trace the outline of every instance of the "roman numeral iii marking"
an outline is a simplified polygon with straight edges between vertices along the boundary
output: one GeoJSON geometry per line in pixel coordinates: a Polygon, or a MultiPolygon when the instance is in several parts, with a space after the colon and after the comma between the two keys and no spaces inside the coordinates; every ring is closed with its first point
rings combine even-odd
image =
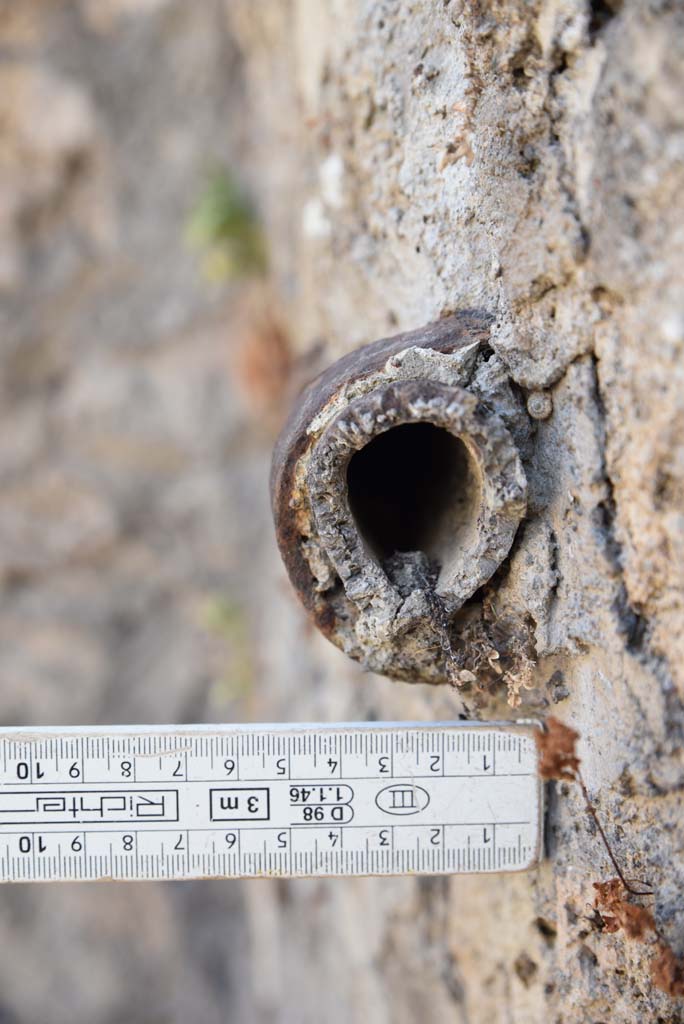
{"type": "Polygon", "coordinates": [[[0,731],[0,881],[397,874],[430,874],[526,870],[538,863],[541,847],[543,789],[538,773],[533,724],[415,723],[369,724],[74,728],[0,731]]]}

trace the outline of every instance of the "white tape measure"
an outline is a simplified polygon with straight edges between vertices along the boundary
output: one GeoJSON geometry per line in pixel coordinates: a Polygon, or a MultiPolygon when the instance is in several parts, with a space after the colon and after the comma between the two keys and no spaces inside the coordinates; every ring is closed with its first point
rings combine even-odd
{"type": "Polygon", "coordinates": [[[281,876],[424,874],[522,870],[532,867],[541,856],[542,786],[538,773],[533,725],[371,723],[323,725],[245,725],[8,730],[0,731],[0,881],[281,876]]]}

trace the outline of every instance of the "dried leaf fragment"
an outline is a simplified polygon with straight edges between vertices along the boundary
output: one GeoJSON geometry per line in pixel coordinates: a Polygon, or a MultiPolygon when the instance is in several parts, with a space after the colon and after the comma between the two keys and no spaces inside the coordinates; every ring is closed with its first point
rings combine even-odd
{"type": "Polygon", "coordinates": [[[593,887],[596,891],[596,895],[594,901],[594,906],[598,908],[600,907],[612,912],[615,908],[622,900],[624,892],[624,886],[619,878],[612,878],[603,882],[594,882],[593,887]]]}
{"type": "Polygon", "coordinates": [[[627,937],[644,942],[648,933],[654,934],[657,938],[657,955],[651,965],[651,980],[656,987],[672,998],[684,997],[684,959],[676,956],[672,949],[659,932],[651,911],[624,899],[625,887],[620,878],[613,878],[603,882],[596,882],[592,884],[596,892],[594,907],[604,909],[610,913],[600,915],[604,932],[613,933],[622,930],[627,937]]]}
{"type": "Polygon", "coordinates": [[[615,915],[620,925],[628,938],[640,941],[644,940],[647,933],[655,931],[655,923],[652,913],[647,909],[636,904],[623,901],[615,915]]]}
{"type": "Polygon", "coordinates": [[[577,732],[551,716],[546,720],[546,732],[537,732],[535,736],[539,757],[539,769],[541,777],[547,780],[554,779],[576,781],[579,768],[580,760],[576,753],[576,743],[579,736],[577,732]]]}
{"type": "Polygon", "coordinates": [[[655,921],[650,910],[624,899],[625,888],[620,878],[613,878],[605,882],[592,883],[596,893],[594,906],[608,911],[608,915],[602,915],[604,930],[610,934],[622,929],[627,937],[635,940],[644,941],[647,933],[656,931],[655,921]]]}
{"type": "Polygon", "coordinates": [[[666,943],[661,941],[658,955],[652,963],[651,972],[651,977],[654,985],[669,996],[673,998],[679,998],[684,997],[684,960],[676,956],[670,946],[666,943]]]}

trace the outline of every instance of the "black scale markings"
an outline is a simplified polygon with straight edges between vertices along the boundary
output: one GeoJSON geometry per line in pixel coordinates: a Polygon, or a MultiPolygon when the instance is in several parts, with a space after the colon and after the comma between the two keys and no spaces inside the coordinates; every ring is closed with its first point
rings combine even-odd
{"type": "Polygon", "coordinates": [[[365,725],[305,726],[128,727],[54,730],[6,730],[0,734],[0,881],[389,874],[430,874],[523,870],[538,862],[541,847],[542,789],[537,772],[533,725],[414,724],[376,723],[365,725]]]}

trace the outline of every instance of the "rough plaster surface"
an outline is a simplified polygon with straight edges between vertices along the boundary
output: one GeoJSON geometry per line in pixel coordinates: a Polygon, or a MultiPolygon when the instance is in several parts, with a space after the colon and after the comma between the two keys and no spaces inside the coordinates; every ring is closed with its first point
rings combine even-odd
{"type": "MultiPolygon", "coordinates": [[[[546,391],[554,411],[534,424],[535,472],[529,475],[529,512],[496,597],[497,605],[526,609],[532,616],[537,668],[520,707],[554,712],[579,730],[586,780],[629,874],[649,877],[656,889],[655,912],[675,946],[682,940],[682,730],[682,350],[684,339],[682,293],[684,149],[684,10],[679,4],[551,2],[486,4],[404,1],[292,3],[227,4],[245,50],[248,94],[257,127],[253,169],[273,245],[275,267],[302,353],[324,341],[326,362],[373,338],[419,326],[458,308],[482,308],[495,316],[491,343],[521,393],[546,391]]],[[[520,878],[310,884],[297,888],[278,908],[288,982],[311,999],[310,1021],[325,999],[332,1020],[518,1022],[677,1021],[684,1010],[653,990],[648,979],[649,948],[595,932],[587,918],[593,882],[611,871],[576,792],[554,792],[549,811],[549,857],[539,872],[520,878]],[[309,935],[319,968],[315,978],[289,935],[309,935]]],[[[292,711],[356,717],[361,709],[380,717],[452,715],[458,702],[447,692],[365,679],[317,640],[309,655],[321,676],[315,701],[302,692],[292,711]]],[[[272,1011],[278,1020],[302,1019],[273,995],[272,1011]]],[[[292,658],[290,641],[273,663],[292,658]]]]}
{"type": "MultiPolygon", "coordinates": [[[[682,457],[684,17],[680,3],[484,3],[394,0],[84,0],[50,3],[2,3],[0,273],[2,319],[0,466],[0,717],[6,723],[407,718],[451,718],[461,705],[448,687],[411,686],[364,674],[311,628],[292,593],[273,543],[267,500],[268,445],[230,374],[234,296],[203,283],[182,240],[186,215],[208,162],[241,162],[264,217],[272,253],[273,291],[286,310],[292,342],[310,373],[365,342],[430,322],[459,307],[480,308],[494,316],[494,348],[521,396],[544,390],[554,411],[533,423],[536,472],[529,477],[528,513],[496,600],[531,613],[538,667],[519,714],[553,712],[579,729],[586,781],[627,872],[652,881],[659,924],[680,953],[684,915],[682,709],[682,457]]],[[[682,1020],[684,1009],[651,989],[647,948],[591,928],[591,882],[611,873],[577,791],[550,793],[547,860],[528,876],[19,888],[5,891],[0,909],[0,1019],[8,1024],[243,1021],[258,1024],[461,1022],[471,1024],[587,1024],[682,1020]]],[[[511,714],[505,692],[482,714],[511,714]]]]}

